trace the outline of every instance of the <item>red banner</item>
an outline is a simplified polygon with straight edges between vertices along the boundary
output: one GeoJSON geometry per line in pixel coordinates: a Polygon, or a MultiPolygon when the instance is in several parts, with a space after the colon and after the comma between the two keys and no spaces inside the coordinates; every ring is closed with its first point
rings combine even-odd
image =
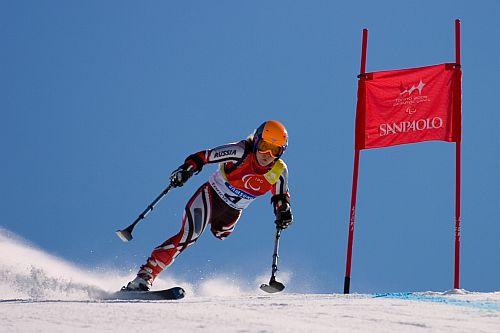
{"type": "Polygon", "coordinates": [[[461,136],[461,69],[454,64],[441,64],[432,66],[408,69],[375,72],[362,75],[358,83],[358,100],[356,116],[356,149],[367,149],[434,140],[452,142],[460,142],[461,136]]]}

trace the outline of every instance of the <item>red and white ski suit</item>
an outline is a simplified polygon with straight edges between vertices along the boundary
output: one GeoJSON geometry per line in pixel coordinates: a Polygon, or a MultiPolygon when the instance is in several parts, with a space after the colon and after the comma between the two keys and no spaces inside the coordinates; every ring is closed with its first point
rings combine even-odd
{"type": "Polygon", "coordinates": [[[203,232],[208,224],[214,236],[222,240],[231,234],[243,210],[254,200],[270,191],[272,195],[272,201],[275,205],[281,201],[289,202],[288,175],[286,164],[280,159],[265,167],[259,165],[254,152],[252,140],[248,139],[207,150],[201,151],[188,157],[185,162],[192,165],[195,171],[200,171],[204,164],[219,163],[219,169],[210,176],[209,180],[198,189],[188,202],[185,208],[182,219],[182,226],[179,232],[154,249],[147,261],[141,268],[138,274],[143,276],[151,281],[165,268],[171,265],[177,256],[188,247],[193,244],[203,232]]]}

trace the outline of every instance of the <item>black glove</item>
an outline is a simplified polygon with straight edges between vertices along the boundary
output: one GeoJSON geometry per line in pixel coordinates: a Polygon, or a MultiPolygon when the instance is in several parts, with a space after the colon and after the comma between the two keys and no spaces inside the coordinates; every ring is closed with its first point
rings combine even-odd
{"type": "Polygon", "coordinates": [[[281,229],[285,229],[293,222],[293,218],[290,206],[287,202],[284,202],[284,203],[277,207],[276,206],[275,213],[276,218],[275,222],[277,226],[281,229]]]}
{"type": "Polygon", "coordinates": [[[193,174],[194,173],[193,168],[190,164],[184,164],[179,167],[179,168],[172,172],[170,179],[171,185],[174,187],[180,187],[184,185],[184,184],[193,174]]]}

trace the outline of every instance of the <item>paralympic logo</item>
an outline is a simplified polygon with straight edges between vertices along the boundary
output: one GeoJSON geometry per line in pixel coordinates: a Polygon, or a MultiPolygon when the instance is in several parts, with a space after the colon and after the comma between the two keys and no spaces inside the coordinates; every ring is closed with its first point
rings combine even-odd
{"type": "Polygon", "coordinates": [[[417,86],[413,84],[411,87],[405,87],[402,82],[400,86],[400,96],[404,96],[407,93],[409,97],[414,91],[418,90],[420,96],[422,93],[422,91],[424,87],[426,84],[420,78],[420,81],[417,86]]]}
{"type": "Polygon", "coordinates": [[[244,187],[255,191],[259,191],[261,188],[259,184],[261,184],[263,183],[262,179],[255,177],[252,176],[254,175],[245,175],[242,179],[244,183],[244,187]],[[257,184],[257,185],[255,184],[256,182],[257,184]]]}

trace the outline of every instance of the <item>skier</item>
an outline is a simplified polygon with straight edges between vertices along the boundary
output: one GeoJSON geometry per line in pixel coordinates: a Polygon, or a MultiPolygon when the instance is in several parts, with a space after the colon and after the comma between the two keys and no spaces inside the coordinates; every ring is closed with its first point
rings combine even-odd
{"type": "Polygon", "coordinates": [[[137,276],[123,289],[130,291],[149,291],[154,280],[162,270],[171,265],[178,255],[196,242],[209,223],[211,232],[219,239],[223,240],[231,234],[242,212],[257,197],[272,191],[271,202],[274,208],[276,226],[284,230],[292,223],[287,166],[280,158],[288,146],[288,135],[284,126],[279,121],[269,120],[260,125],[255,132],[245,140],[198,152],[187,157],[184,163],[170,175],[170,179],[172,187],[180,187],[195,173],[199,173],[205,164],[220,163],[218,170],[210,176],[208,181],[199,188],[187,203],[182,218],[182,226],[179,232],[154,249],[145,264],[141,266],[137,276]]]}

